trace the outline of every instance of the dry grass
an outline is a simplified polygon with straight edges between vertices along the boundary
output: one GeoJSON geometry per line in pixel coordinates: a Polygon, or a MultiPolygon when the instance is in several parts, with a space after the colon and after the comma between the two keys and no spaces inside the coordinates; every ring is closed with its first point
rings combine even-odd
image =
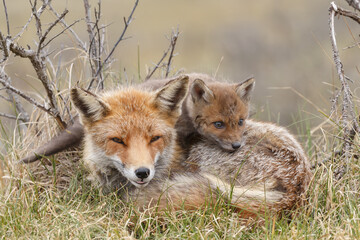
{"type": "MultiPolygon", "coordinates": [[[[308,192],[308,200],[305,205],[295,210],[292,218],[286,217],[275,219],[266,219],[263,225],[246,226],[223,202],[214,209],[206,208],[191,212],[181,211],[173,212],[167,211],[160,215],[149,212],[138,212],[130,203],[122,202],[115,193],[104,195],[86,179],[86,171],[81,163],[79,151],[69,151],[43,161],[27,165],[14,164],[15,159],[34,146],[28,143],[41,143],[55,132],[45,117],[38,117],[40,123],[25,136],[15,138],[6,137],[6,129],[2,130],[3,142],[8,153],[1,157],[4,174],[2,190],[0,196],[0,238],[13,239],[91,239],[95,238],[106,239],[133,238],[174,239],[292,239],[360,239],[360,177],[359,160],[353,159],[348,173],[338,181],[333,173],[342,163],[332,159],[314,169],[314,178],[308,192]],[[33,133],[41,132],[35,140],[33,133]]],[[[311,157],[314,162],[328,157],[340,143],[335,139],[329,137],[335,130],[327,132],[321,128],[325,134],[320,136],[303,134],[309,152],[313,152],[311,157]]],[[[299,124],[298,130],[306,133],[311,131],[304,124],[299,124]]],[[[333,125],[327,129],[334,129],[333,125]]]]}

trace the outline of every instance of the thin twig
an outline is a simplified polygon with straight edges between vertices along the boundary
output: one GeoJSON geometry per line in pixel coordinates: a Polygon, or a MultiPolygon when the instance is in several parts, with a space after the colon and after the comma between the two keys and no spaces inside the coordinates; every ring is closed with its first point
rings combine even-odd
{"type": "Polygon", "coordinates": [[[4,87],[5,87],[23,98],[24,99],[33,105],[55,117],[57,113],[54,109],[47,107],[44,105],[40,103],[39,103],[34,99],[24,93],[18,89],[15,88],[8,83],[4,78],[3,74],[1,74],[0,77],[0,83],[4,85],[4,87]]]}
{"type": "MultiPolygon", "coordinates": [[[[344,143],[342,151],[343,151],[346,163],[349,163],[350,159],[350,152],[352,147],[351,138],[351,132],[353,127],[356,132],[358,132],[359,128],[354,112],[352,108],[353,106],[352,97],[344,72],[342,63],[340,59],[339,52],[337,46],[335,35],[334,18],[337,13],[342,14],[342,11],[339,11],[339,9],[334,2],[331,2],[329,10],[330,15],[329,19],[330,35],[333,53],[333,57],[337,71],[342,87],[343,96],[342,111],[342,125],[344,133],[343,132],[344,143]]],[[[337,93],[335,101],[339,98],[337,93]]]]}
{"type": "Polygon", "coordinates": [[[335,14],[339,14],[350,18],[359,24],[360,24],[360,16],[357,14],[348,10],[342,8],[338,6],[336,6],[337,8],[335,12],[337,13],[335,14]]]}
{"type": "MultiPolygon", "coordinates": [[[[25,122],[29,122],[30,120],[29,114],[27,113],[19,99],[17,95],[13,94],[13,92],[9,90],[9,89],[5,87],[7,95],[9,96],[9,99],[8,99],[4,97],[3,99],[7,100],[12,103],[14,104],[16,110],[19,114],[23,116],[22,119],[25,122]]],[[[2,70],[2,74],[0,74],[0,78],[1,76],[5,82],[6,81],[10,86],[11,84],[11,79],[5,73],[3,68],[2,70]]]]}
{"type": "MultiPolygon", "coordinates": [[[[124,36],[127,30],[133,19],[133,15],[138,5],[139,0],[136,0],[133,8],[127,20],[124,17],[124,21],[125,25],[123,30],[120,36],[116,42],[108,55],[103,62],[99,67],[95,75],[91,81],[88,87],[88,89],[90,89],[95,79],[102,70],[107,63],[114,52],[119,43],[123,40],[124,40],[124,36]]],[[[86,1],[88,0],[83,0],[86,1]]]]}
{"type": "MultiPolygon", "coordinates": [[[[76,23],[82,19],[75,21],[73,24],[69,25],[66,23],[64,19],[61,19],[60,22],[65,28],[65,30],[69,30],[70,32],[75,38],[78,43],[78,44],[82,50],[86,50],[85,44],[83,42],[73,29],[71,27],[76,23]]],[[[48,4],[50,5],[48,5],[51,12],[58,18],[60,17],[60,14],[55,11],[52,6],[52,5],[48,4]]]]}
{"type": "Polygon", "coordinates": [[[94,39],[94,33],[92,29],[91,20],[91,16],[90,5],[88,0],[83,0],[84,4],[85,14],[85,21],[87,28],[88,35],[89,41],[89,50],[88,48],[89,54],[89,61],[91,65],[92,77],[95,78],[96,70],[96,69],[92,67],[92,62],[96,55],[96,47],[92,42],[94,39]]]}
{"type": "Polygon", "coordinates": [[[64,18],[65,16],[69,11],[66,9],[60,16],[60,17],[55,20],[45,32],[43,36],[41,38],[38,44],[38,48],[37,53],[38,55],[43,48],[42,44],[46,39],[46,38],[49,33],[53,28],[54,27],[58,24],[60,20],[64,18]]]}
{"type": "Polygon", "coordinates": [[[9,44],[8,38],[4,37],[0,31],[0,49],[4,50],[3,51],[3,58],[0,63],[2,63],[6,61],[9,56],[9,52],[7,51],[9,51],[8,47],[9,49],[8,42],[9,44]]]}
{"type": "Polygon", "coordinates": [[[67,124],[63,120],[59,113],[53,87],[50,83],[50,82],[46,73],[46,66],[44,62],[42,61],[42,57],[37,56],[35,51],[34,51],[30,49],[26,50],[22,47],[14,43],[10,43],[10,49],[14,54],[24,58],[28,58],[31,62],[36,72],[38,77],[42,83],[45,89],[49,99],[51,107],[52,114],[51,114],[57,121],[61,128],[65,128],[67,124]]]}
{"type": "Polygon", "coordinates": [[[174,52],[177,40],[180,33],[179,32],[179,27],[178,29],[177,27],[176,32],[173,33],[171,40],[171,50],[168,61],[166,71],[165,77],[168,77],[170,71],[170,67],[172,62],[172,59],[174,55],[174,52]]]}
{"type": "Polygon", "coordinates": [[[358,0],[347,0],[345,1],[349,3],[348,4],[354,8],[356,10],[360,11],[360,1],[358,0]]]}
{"type": "MultiPolygon", "coordinates": [[[[14,35],[16,36],[12,38],[12,41],[14,41],[22,35],[27,28],[31,21],[34,16],[33,12],[32,12],[27,22],[26,23],[17,35],[14,35]]],[[[43,12],[45,9],[42,5],[37,12],[38,16],[40,16],[43,12]]],[[[47,4],[50,4],[51,0],[50,2],[49,0],[47,4]]],[[[32,5],[31,1],[30,4],[32,5]]]]}
{"type": "Polygon", "coordinates": [[[333,98],[331,99],[332,105],[330,112],[330,116],[332,116],[335,111],[336,111],[338,102],[342,92],[343,92],[343,87],[342,86],[341,90],[338,90],[333,98]]]}
{"type": "Polygon", "coordinates": [[[357,42],[353,44],[342,49],[343,50],[345,50],[356,47],[360,47],[360,42],[357,42]]]}
{"type": "Polygon", "coordinates": [[[158,62],[154,67],[152,71],[145,77],[145,80],[147,80],[152,77],[152,76],[155,72],[160,66],[163,61],[169,52],[171,48],[172,44],[171,42],[168,48],[164,53],[160,60],[158,62]]]}
{"type": "MultiPolygon", "coordinates": [[[[37,34],[39,39],[41,39],[42,35],[42,30],[41,26],[40,15],[39,16],[36,10],[37,2],[37,0],[34,1],[34,3],[31,2],[31,0],[29,0],[30,4],[32,8],[32,13],[35,19],[37,34]]],[[[43,5],[44,6],[43,4],[41,8],[43,9],[43,5]]]]}
{"type": "Polygon", "coordinates": [[[18,39],[16,38],[19,38],[24,33],[31,21],[33,17],[32,13],[31,15],[27,22],[26,23],[17,35],[14,35],[16,36],[11,39],[14,41],[18,39]]]}
{"type": "Polygon", "coordinates": [[[60,32],[53,37],[45,44],[44,44],[42,48],[44,48],[51,42],[56,38],[60,36],[62,34],[73,26],[77,23],[81,21],[83,19],[81,19],[74,21],[74,22],[66,27],[60,32]]]}
{"type": "Polygon", "coordinates": [[[3,117],[11,119],[20,120],[23,122],[27,122],[27,121],[26,119],[19,116],[12,115],[4,113],[1,113],[0,111],[0,117],[3,117]]]}
{"type": "MultiPolygon", "coordinates": [[[[145,77],[145,81],[152,77],[152,76],[158,68],[162,67],[161,64],[170,51],[171,51],[173,54],[176,43],[176,41],[179,35],[179,29],[176,29],[178,30],[174,33],[173,31],[170,39],[170,43],[167,50],[166,50],[161,58],[158,62],[154,67],[150,73],[145,77]],[[176,39],[174,42],[174,38],[176,37],[176,39]]],[[[171,58],[173,57],[169,57],[170,62],[171,64],[171,58]]],[[[168,63],[166,66],[168,67],[169,65],[169,60],[168,63]]]]}
{"type": "MultiPolygon", "coordinates": [[[[12,100],[11,99],[6,97],[2,95],[0,95],[0,98],[8,102],[12,102],[12,100]]],[[[6,89],[5,87],[4,89],[6,89]]]]}
{"type": "Polygon", "coordinates": [[[6,2],[7,1],[3,0],[3,4],[6,18],[7,30],[7,35],[10,35],[10,32],[9,21],[7,9],[6,2]]]}

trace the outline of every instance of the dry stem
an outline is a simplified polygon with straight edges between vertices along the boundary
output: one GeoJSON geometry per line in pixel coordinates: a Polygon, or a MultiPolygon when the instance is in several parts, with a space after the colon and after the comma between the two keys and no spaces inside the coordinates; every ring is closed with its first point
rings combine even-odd
{"type": "MultiPolygon", "coordinates": [[[[353,110],[353,105],[351,92],[348,84],[347,79],[344,74],[343,65],[340,58],[335,35],[334,18],[336,14],[340,14],[351,18],[354,20],[356,19],[355,14],[349,14],[349,11],[342,9],[338,8],[336,4],[332,2],[329,9],[330,16],[329,20],[330,32],[330,36],[332,47],[333,53],[333,57],[338,75],[342,86],[343,99],[342,106],[342,116],[341,118],[342,122],[344,143],[342,151],[344,155],[347,166],[349,162],[351,157],[352,142],[351,135],[352,130],[358,132],[359,128],[357,120],[355,114],[353,110]]],[[[340,94],[338,93],[333,101],[332,112],[335,108],[334,105],[336,105],[338,101],[340,94]]],[[[344,170],[341,174],[343,174],[344,170]]]]}

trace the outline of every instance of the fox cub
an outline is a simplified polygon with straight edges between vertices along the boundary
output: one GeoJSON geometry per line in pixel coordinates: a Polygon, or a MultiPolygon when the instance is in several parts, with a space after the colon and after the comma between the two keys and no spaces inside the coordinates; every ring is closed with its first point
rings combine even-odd
{"type": "MultiPolygon", "coordinates": [[[[249,102],[255,83],[254,79],[250,78],[240,83],[232,84],[224,82],[219,82],[210,76],[203,74],[193,73],[187,75],[189,78],[189,90],[182,106],[182,113],[176,125],[176,128],[183,147],[188,146],[192,139],[201,137],[211,141],[224,150],[232,152],[241,147],[242,143],[242,135],[244,131],[249,112],[249,102]]],[[[140,86],[155,89],[166,83],[168,79],[162,80],[149,80],[140,86]]]]}
{"type": "Polygon", "coordinates": [[[285,130],[275,125],[250,121],[242,133],[246,140],[237,152],[227,152],[213,146],[218,143],[201,139],[190,146],[189,155],[187,159],[177,141],[175,126],[181,113],[182,104],[188,92],[189,76],[181,76],[153,93],[134,89],[127,89],[103,93],[101,97],[81,89],[72,89],[71,94],[72,100],[78,111],[85,130],[85,145],[83,159],[92,177],[93,181],[110,190],[117,189],[123,198],[130,199],[140,207],[157,206],[161,209],[169,207],[175,208],[196,209],[203,206],[216,204],[219,198],[223,198],[238,210],[241,217],[246,218],[253,217],[268,210],[275,213],[281,210],[293,208],[301,197],[309,183],[311,175],[307,158],[298,142],[285,130]]]}

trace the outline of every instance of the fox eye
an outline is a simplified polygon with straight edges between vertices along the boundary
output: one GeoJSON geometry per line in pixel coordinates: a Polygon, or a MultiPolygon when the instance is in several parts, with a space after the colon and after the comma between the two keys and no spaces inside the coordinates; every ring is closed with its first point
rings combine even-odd
{"type": "Polygon", "coordinates": [[[112,140],[112,141],[123,145],[126,146],[124,142],[122,142],[124,141],[119,138],[115,137],[110,139],[112,140]]]}
{"type": "Polygon", "coordinates": [[[244,119],[240,119],[238,123],[239,126],[242,126],[244,123],[244,119]]]}
{"type": "Polygon", "coordinates": [[[157,136],[153,137],[150,141],[150,143],[154,142],[161,138],[161,136],[157,136]]]}
{"type": "Polygon", "coordinates": [[[221,121],[215,121],[217,122],[213,122],[213,125],[216,127],[214,128],[221,129],[225,128],[225,123],[221,121]]]}

